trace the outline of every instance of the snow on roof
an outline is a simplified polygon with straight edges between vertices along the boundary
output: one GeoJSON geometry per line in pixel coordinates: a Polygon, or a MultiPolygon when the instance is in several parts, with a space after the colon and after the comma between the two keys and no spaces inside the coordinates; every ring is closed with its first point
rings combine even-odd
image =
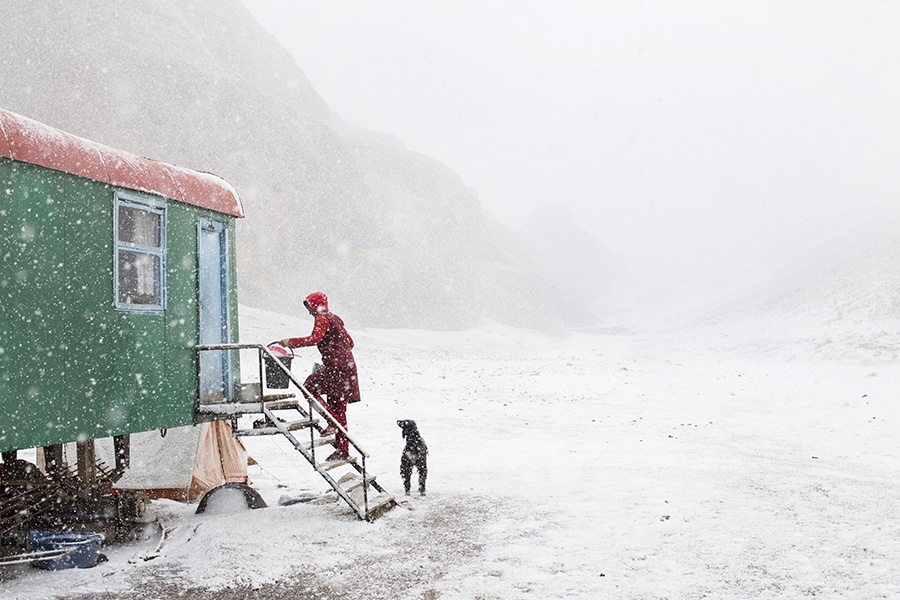
{"type": "Polygon", "coordinates": [[[0,156],[37,165],[121,187],[151,193],[196,206],[239,217],[244,217],[242,204],[234,188],[223,179],[212,174],[198,172],[135,155],[75,136],[14,113],[0,109],[0,156]]]}

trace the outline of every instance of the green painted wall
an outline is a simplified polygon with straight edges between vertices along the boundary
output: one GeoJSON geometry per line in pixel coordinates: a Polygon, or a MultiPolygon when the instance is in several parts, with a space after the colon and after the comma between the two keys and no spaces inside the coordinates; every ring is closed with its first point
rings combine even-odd
{"type": "Polygon", "coordinates": [[[164,314],[145,314],[116,311],[114,299],[113,262],[115,258],[114,227],[115,187],[24,163],[0,158],[0,410],[0,451],[192,424],[197,385],[195,345],[198,338],[197,224],[199,215],[226,222],[229,237],[231,340],[237,341],[236,275],[234,271],[234,218],[173,201],[167,203],[167,306],[164,314]]]}

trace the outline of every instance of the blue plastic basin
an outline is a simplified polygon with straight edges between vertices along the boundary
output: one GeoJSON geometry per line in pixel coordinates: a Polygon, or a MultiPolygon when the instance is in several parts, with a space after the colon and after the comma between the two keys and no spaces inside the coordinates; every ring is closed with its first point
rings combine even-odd
{"type": "Polygon", "coordinates": [[[101,533],[80,532],[45,531],[35,531],[29,533],[27,537],[29,547],[31,551],[35,552],[61,550],[71,550],[66,554],[60,557],[33,561],[33,566],[47,570],[57,570],[75,568],[88,568],[93,567],[97,564],[100,547],[104,537],[101,533]]]}

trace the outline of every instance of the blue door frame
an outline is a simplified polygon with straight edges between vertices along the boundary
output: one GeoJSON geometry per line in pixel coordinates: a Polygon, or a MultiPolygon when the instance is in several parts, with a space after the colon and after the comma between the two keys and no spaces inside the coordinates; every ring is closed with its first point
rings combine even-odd
{"type": "MultiPolygon", "coordinates": [[[[229,320],[230,311],[228,289],[228,278],[227,231],[223,223],[202,217],[198,223],[199,299],[200,330],[199,343],[205,345],[225,343],[229,342],[230,325],[229,320]]],[[[226,401],[231,399],[232,391],[230,372],[230,357],[228,351],[207,351],[199,353],[199,378],[200,402],[226,401]]]]}

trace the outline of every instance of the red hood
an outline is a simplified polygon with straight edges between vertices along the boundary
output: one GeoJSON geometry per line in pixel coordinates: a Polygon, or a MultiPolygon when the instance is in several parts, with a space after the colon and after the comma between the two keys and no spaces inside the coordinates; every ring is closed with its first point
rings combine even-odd
{"type": "Polygon", "coordinates": [[[328,301],[326,295],[321,292],[313,292],[306,297],[305,301],[315,314],[320,314],[328,311],[328,301]]]}

